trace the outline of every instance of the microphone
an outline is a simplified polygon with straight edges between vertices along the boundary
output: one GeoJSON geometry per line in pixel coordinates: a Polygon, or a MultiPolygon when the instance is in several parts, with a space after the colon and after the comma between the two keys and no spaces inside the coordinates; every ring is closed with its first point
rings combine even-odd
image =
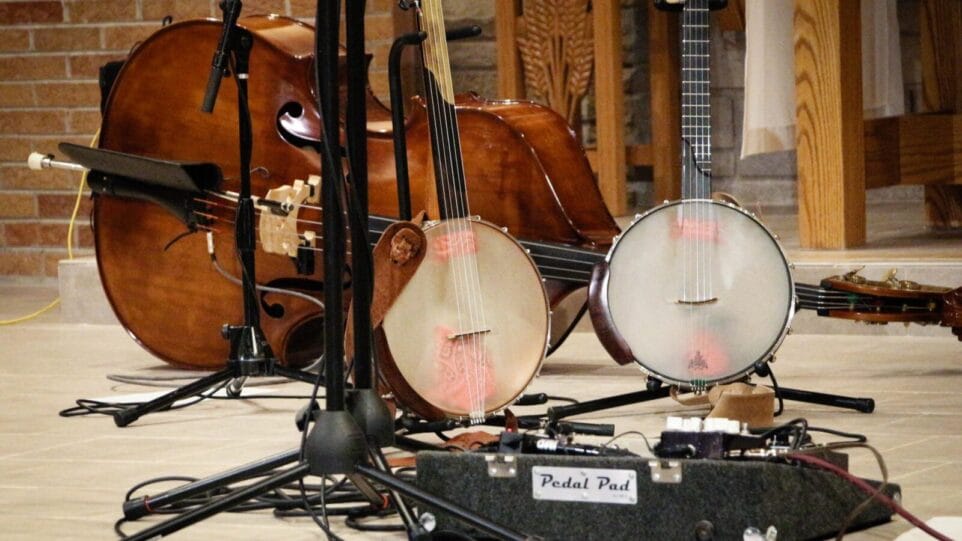
{"type": "Polygon", "coordinates": [[[228,61],[235,32],[237,28],[236,24],[242,7],[242,0],[225,0],[220,3],[220,7],[223,12],[224,25],[218,46],[212,60],[212,66],[201,108],[202,112],[209,113],[213,112],[214,107],[222,79],[228,67],[228,61]]]}

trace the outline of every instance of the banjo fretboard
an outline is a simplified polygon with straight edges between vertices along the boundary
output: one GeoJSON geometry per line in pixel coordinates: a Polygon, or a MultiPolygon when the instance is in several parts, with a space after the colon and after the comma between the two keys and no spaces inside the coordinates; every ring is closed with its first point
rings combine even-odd
{"type": "Polygon", "coordinates": [[[686,0],[681,17],[681,119],[684,157],[682,199],[710,199],[711,143],[710,71],[709,55],[710,51],[710,15],[709,0],[686,0]]]}

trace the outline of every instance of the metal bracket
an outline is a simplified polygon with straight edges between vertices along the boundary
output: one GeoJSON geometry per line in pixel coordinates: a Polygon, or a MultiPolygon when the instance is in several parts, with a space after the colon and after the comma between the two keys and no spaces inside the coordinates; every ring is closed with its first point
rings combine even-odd
{"type": "Polygon", "coordinates": [[[648,465],[650,470],[652,482],[662,484],[676,484],[681,483],[683,477],[682,472],[681,462],[673,460],[664,461],[660,460],[649,460],[648,465]]]}
{"type": "Polygon", "coordinates": [[[508,454],[503,455],[489,454],[485,456],[487,472],[490,478],[514,478],[517,474],[517,469],[516,456],[508,454]]]}

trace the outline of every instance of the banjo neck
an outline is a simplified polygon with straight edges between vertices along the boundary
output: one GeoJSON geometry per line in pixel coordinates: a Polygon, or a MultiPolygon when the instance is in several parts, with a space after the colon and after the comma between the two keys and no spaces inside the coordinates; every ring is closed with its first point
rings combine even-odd
{"type": "MultiPolygon", "coordinates": [[[[519,243],[527,250],[544,278],[556,280],[571,284],[587,286],[590,282],[593,269],[596,264],[604,260],[606,253],[562,244],[518,239],[519,243]]],[[[395,223],[398,219],[371,215],[368,222],[369,241],[372,247],[376,245],[381,236],[391,224],[395,223]]]]}
{"type": "Polygon", "coordinates": [[[709,0],[686,0],[681,16],[681,119],[683,146],[682,183],[682,199],[709,199],[711,192],[710,178],[711,162],[710,54],[710,11],[709,0]]]}
{"type": "Polygon", "coordinates": [[[428,34],[422,46],[424,66],[424,81],[432,155],[440,218],[444,220],[467,218],[471,216],[468,200],[461,145],[444,23],[442,1],[418,1],[417,8],[419,28],[428,34]]]}

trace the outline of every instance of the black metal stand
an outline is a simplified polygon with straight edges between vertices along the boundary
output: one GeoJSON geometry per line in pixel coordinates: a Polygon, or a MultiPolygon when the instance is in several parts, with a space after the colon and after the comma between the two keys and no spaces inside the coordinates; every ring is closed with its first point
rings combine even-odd
{"type": "MultiPolygon", "coordinates": [[[[423,539],[428,535],[400,495],[440,508],[480,530],[501,539],[524,540],[530,537],[500,525],[397,479],[391,473],[380,451],[377,434],[358,427],[371,419],[357,420],[345,410],[343,318],[325,318],[325,341],[326,409],[313,413],[313,404],[307,405],[308,416],[315,419],[302,450],[286,452],[171,491],[162,495],[143,499],[125,505],[125,516],[139,517],[161,505],[274,468],[300,458],[299,462],[290,468],[209,504],[129,536],[133,540],[147,540],[165,536],[257,496],[310,475],[346,474],[361,492],[377,497],[370,484],[374,481],[387,488],[412,539],[423,539]],[[375,467],[366,464],[369,458],[375,467]]],[[[345,265],[345,245],[342,202],[359,202],[366,192],[355,189],[348,195],[335,149],[338,139],[337,88],[337,39],[340,2],[319,2],[316,21],[317,34],[315,52],[321,121],[324,132],[321,145],[323,182],[325,276],[339,276],[345,265]]],[[[347,2],[348,51],[359,44],[363,51],[363,2],[347,2]]],[[[342,313],[340,286],[335,281],[324,280],[325,307],[332,313],[342,313]]],[[[364,290],[371,285],[369,277],[366,283],[354,286],[354,301],[365,305],[355,305],[355,311],[369,312],[370,296],[364,290]]],[[[357,281],[359,266],[370,265],[370,257],[358,256],[358,247],[367,245],[365,236],[354,244],[354,276],[357,281]]],[[[361,226],[354,234],[366,234],[361,213],[348,213],[353,228],[361,226]]],[[[364,182],[364,164],[351,163],[352,178],[355,183],[364,182]]],[[[349,107],[348,124],[364,125],[366,117],[356,117],[358,109],[349,107]]],[[[347,153],[352,160],[366,160],[366,152],[356,146],[347,153]]],[[[373,373],[362,367],[360,376],[364,385],[373,384],[373,373]]],[[[367,329],[355,328],[355,334],[370,341],[370,323],[367,319],[367,329]]],[[[356,350],[355,364],[371,361],[362,357],[367,349],[356,350]]],[[[361,276],[372,276],[369,267],[361,276]]]]}
{"type": "MultiPolygon", "coordinates": [[[[234,73],[238,91],[240,154],[240,190],[236,215],[236,246],[241,261],[244,314],[244,324],[239,326],[225,325],[222,331],[224,338],[230,340],[230,355],[225,368],[219,371],[148,402],[113,413],[115,424],[120,427],[127,426],[146,414],[166,409],[179,400],[197,395],[228,381],[246,377],[277,376],[313,383],[317,377],[307,372],[279,365],[260,327],[260,309],[257,301],[255,263],[255,215],[250,184],[250,167],[252,143],[252,130],[247,95],[250,51],[254,41],[249,32],[235,26],[243,3],[239,0],[226,0],[221,6],[224,12],[225,28],[213,63],[212,72],[203,106],[204,111],[213,111],[220,78],[225,70],[228,56],[234,59],[234,73]]],[[[240,391],[228,388],[229,395],[238,396],[240,391]]]]}
{"type": "MultiPolygon", "coordinates": [[[[649,388],[643,391],[633,392],[575,404],[549,408],[547,414],[549,423],[555,423],[564,418],[576,415],[595,412],[633,404],[641,403],[670,396],[670,387],[664,386],[659,383],[650,383],[658,380],[649,380],[649,388]]],[[[821,393],[775,386],[778,398],[854,410],[864,413],[870,413],[874,411],[875,404],[872,398],[859,398],[821,393]]],[[[763,369],[756,369],[757,374],[764,377],[770,375],[770,369],[766,363],[763,369]]]]}
{"type": "MultiPolygon", "coordinates": [[[[428,35],[424,32],[412,32],[398,37],[393,43],[389,53],[389,64],[388,68],[394,149],[397,181],[398,205],[399,216],[401,220],[410,220],[412,216],[408,167],[405,123],[404,100],[402,89],[401,70],[401,56],[405,48],[409,46],[420,45],[428,35]]],[[[446,41],[452,41],[479,36],[483,30],[477,25],[463,28],[453,29],[446,32],[446,41]]]]}

